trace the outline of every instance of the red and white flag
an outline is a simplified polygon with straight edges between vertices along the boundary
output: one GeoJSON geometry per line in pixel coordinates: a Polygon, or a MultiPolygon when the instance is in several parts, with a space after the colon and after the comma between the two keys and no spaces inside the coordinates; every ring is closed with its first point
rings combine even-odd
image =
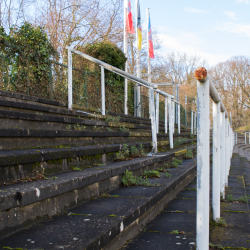
{"type": "Polygon", "coordinates": [[[131,33],[132,34],[136,33],[135,32],[133,23],[133,19],[131,7],[131,2],[132,1],[128,0],[128,5],[126,18],[127,18],[126,22],[127,26],[126,24],[127,28],[127,32],[131,33]]]}

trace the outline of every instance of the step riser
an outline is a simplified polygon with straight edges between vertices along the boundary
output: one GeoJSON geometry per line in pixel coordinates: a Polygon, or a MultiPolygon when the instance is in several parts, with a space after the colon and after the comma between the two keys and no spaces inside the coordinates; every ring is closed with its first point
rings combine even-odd
{"type": "MultiPolygon", "coordinates": [[[[121,143],[122,144],[134,142],[151,142],[152,138],[150,133],[140,132],[127,132],[119,133],[117,132],[110,136],[109,137],[110,133],[105,133],[108,131],[105,131],[99,135],[92,133],[88,131],[67,131],[59,130],[55,131],[37,130],[29,130],[21,131],[7,130],[2,132],[0,131],[0,150],[11,150],[39,148],[49,148],[63,146],[75,147],[87,145],[100,145],[121,143]]],[[[169,134],[159,134],[157,139],[159,142],[169,140],[169,134]]],[[[174,134],[174,139],[180,137],[189,139],[189,134],[174,134]]]]}
{"type": "MultiPolygon", "coordinates": [[[[0,238],[8,235],[20,230],[28,225],[32,225],[51,216],[55,215],[59,213],[63,213],[66,209],[71,208],[76,206],[76,205],[107,192],[114,190],[120,187],[122,178],[122,173],[116,175],[109,178],[105,178],[99,181],[93,178],[93,184],[88,185],[83,187],[83,188],[71,190],[69,191],[28,205],[22,206],[22,204],[17,201],[17,206],[12,208],[8,208],[7,210],[0,213],[0,238]]],[[[164,167],[167,163],[171,164],[174,154],[164,157],[164,160],[157,162],[151,164],[149,159],[149,164],[145,163],[143,167],[136,164],[126,167],[129,171],[133,171],[134,175],[138,176],[142,175],[143,171],[148,170],[155,170],[158,168],[164,167]]],[[[182,159],[184,155],[181,155],[176,158],[182,159]]],[[[58,186],[58,189],[62,188],[62,186],[58,186]]],[[[50,193],[52,190],[46,190],[50,193]]],[[[26,197],[26,201],[30,199],[26,197]]],[[[126,171],[124,169],[122,172],[126,171]]]]}
{"type": "MultiPolygon", "coordinates": [[[[89,155],[84,154],[82,155],[79,154],[78,157],[58,158],[52,156],[52,160],[47,160],[39,161],[39,158],[35,159],[38,161],[31,163],[21,163],[17,165],[10,166],[0,167],[0,185],[12,183],[18,180],[32,177],[36,178],[37,174],[42,174],[49,175],[61,173],[67,171],[72,171],[72,168],[75,167],[83,169],[92,167],[94,163],[95,164],[105,164],[114,162],[116,157],[116,153],[119,152],[119,147],[111,149],[109,153],[105,153],[89,155]]],[[[147,154],[152,150],[151,143],[146,143],[142,145],[144,145],[144,149],[147,154]]],[[[169,149],[169,145],[163,145],[159,146],[159,150],[165,151],[169,149]]],[[[134,145],[138,145],[136,142],[134,145]]],[[[132,144],[129,144],[130,147],[132,144]]]]}

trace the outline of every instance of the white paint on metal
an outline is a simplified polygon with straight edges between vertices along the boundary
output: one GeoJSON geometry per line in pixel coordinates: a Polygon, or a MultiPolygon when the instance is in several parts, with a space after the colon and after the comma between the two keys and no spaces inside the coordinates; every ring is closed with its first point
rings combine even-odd
{"type": "Polygon", "coordinates": [[[172,122],[173,129],[172,131],[174,134],[175,130],[175,102],[173,102],[172,105],[172,114],[173,124],[172,122]]]}
{"type": "Polygon", "coordinates": [[[228,119],[225,119],[225,131],[224,129],[225,133],[225,171],[224,175],[225,181],[225,187],[229,186],[228,185],[228,177],[227,179],[228,173],[228,160],[229,156],[228,147],[228,119]]]}
{"type": "Polygon", "coordinates": [[[180,121],[180,104],[177,104],[178,108],[178,134],[180,134],[180,126],[181,128],[180,124],[181,126],[180,121]]]}
{"type": "Polygon", "coordinates": [[[196,236],[197,250],[209,250],[209,176],[210,172],[209,169],[210,159],[209,155],[210,147],[210,138],[209,123],[210,125],[209,116],[209,80],[205,80],[207,81],[201,82],[197,81],[197,111],[198,115],[197,132],[197,202],[196,225],[196,236]]]}
{"type": "Polygon", "coordinates": [[[220,102],[217,103],[213,102],[213,158],[212,185],[212,204],[213,216],[213,220],[220,218],[220,102]]]}
{"type": "Polygon", "coordinates": [[[197,116],[197,112],[193,112],[194,116],[194,129],[193,130],[194,134],[197,134],[196,127],[197,123],[196,120],[197,116]]]}
{"type": "Polygon", "coordinates": [[[153,153],[157,153],[157,139],[156,122],[155,111],[154,96],[154,92],[152,88],[150,88],[150,101],[149,99],[151,108],[150,111],[151,126],[152,134],[152,139],[153,147],[152,151],[153,153]]]}
{"type": "Polygon", "coordinates": [[[193,111],[191,109],[191,134],[193,134],[193,111]]]}
{"type": "Polygon", "coordinates": [[[159,93],[155,93],[156,101],[156,133],[159,133],[159,93]]]}
{"type": "Polygon", "coordinates": [[[105,73],[104,68],[105,67],[101,66],[101,96],[102,100],[101,98],[102,104],[102,115],[105,116],[105,73]]]}
{"type": "Polygon", "coordinates": [[[245,133],[245,145],[246,143],[246,131],[245,133]]]}
{"type": "Polygon", "coordinates": [[[73,99],[72,90],[72,53],[70,49],[68,49],[68,109],[72,110],[73,99]]]}
{"type": "Polygon", "coordinates": [[[224,130],[225,124],[224,126],[225,118],[225,112],[221,112],[220,115],[220,192],[224,199],[225,197],[225,182],[224,178],[225,168],[225,139],[224,130]]]}
{"type": "Polygon", "coordinates": [[[173,124],[172,111],[172,102],[170,97],[168,97],[168,103],[169,119],[169,137],[170,149],[173,149],[173,127],[172,122],[173,124]]]}
{"type": "Polygon", "coordinates": [[[165,98],[165,133],[167,133],[168,129],[168,98],[165,98]]]}

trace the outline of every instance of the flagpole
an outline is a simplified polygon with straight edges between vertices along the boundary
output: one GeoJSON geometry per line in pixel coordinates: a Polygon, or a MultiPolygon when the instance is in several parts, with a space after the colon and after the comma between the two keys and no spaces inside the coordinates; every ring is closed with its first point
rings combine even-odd
{"type": "MultiPolygon", "coordinates": [[[[151,65],[150,60],[149,45],[149,33],[148,29],[149,23],[149,8],[147,8],[147,41],[148,57],[148,82],[151,82],[151,65]]],[[[149,116],[150,118],[151,111],[151,107],[149,104],[149,116]]],[[[149,91],[149,97],[150,95],[150,89],[149,91]]]]}
{"type": "MultiPolygon", "coordinates": [[[[127,0],[124,0],[124,52],[126,59],[127,57],[128,48],[127,43],[127,29],[126,25],[127,17],[127,8],[128,4],[127,0]]],[[[128,98],[128,83],[127,78],[125,78],[124,85],[124,114],[128,114],[127,102],[128,98]]],[[[128,63],[126,60],[125,67],[125,72],[129,71],[128,70],[128,63]]]]}
{"type": "MultiPolygon", "coordinates": [[[[140,65],[140,56],[139,43],[138,28],[138,11],[140,11],[139,2],[139,0],[136,0],[136,33],[137,49],[137,77],[141,78],[140,65]]],[[[137,83],[137,92],[136,90],[137,96],[137,116],[140,117],[141,117],[141,108],[140,91],[140,87],[137,83]]]]}

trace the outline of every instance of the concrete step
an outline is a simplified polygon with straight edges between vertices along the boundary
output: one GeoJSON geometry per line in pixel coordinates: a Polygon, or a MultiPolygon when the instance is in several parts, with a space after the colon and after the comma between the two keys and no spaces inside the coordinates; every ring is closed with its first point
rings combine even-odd
{"type": "MultiPolygon", "coordinates": [[[[35,178],[39,174],[51,175],[71,170],[76,167],[82,169],[89,168],[96,164],[104,164],[113,162],[117,157],[117,153],[121,151],[124,144],[120,143],[119,144],[101,145],[92,145],[75,147],[63,146],[48,148],[38,148],[22,150],[18,150],[0,151],[0,184],[7,184],[15,182],[19,182],[28,178],[35,178]]],[[[143,147],[145,153],[151,152],[152,146],[152,142],[140,142],[126,143],[131,152],[131,147],[143,147]]],[[[169,150],[169,141],[158,141],[158,147],[159,151],[165,151],[169,150]]],[[[177,148],[182,148],[196,142],[196,139],[187,139],[189,140],[184,140],[182,144],[178,144],[177,148]]]]}
{"type": "MultiPolygon", "coordinates": [[[[84,171],[74,172],[57,175],[58,179],[45,180],[1,187],[0,198],[2,200],[0,218],[1,236],[0,247],[44,249],[117,249],[137,232],[141,225],[152,219],[184,187],[193,179],[196,173],[196,160],[186,160],[177,168],[170,168],[171,178],[167,178],[166,174],[161,174],[161,178],[149,179],[151,185],[155,184],[155,187],[148,186],[124,187],[119,189],[124,170],[134,171],[135,176],[140,176],[144,170],[149,170],[166,167],[166,163],[170,164],[174,157],[182,158],[185,154],[183,150],[179,151],[175,150],[164,155],[136,159],[129,161],[114,163],[84,171]],[[25,227],[33,225],[42,218],[47,220],[26,230],[20,230],[25,227]],[[104,193],[102,197],[92,200],[92,199],[104,193]],[[13,234],[14,230],[20,232],[13,234]],[[108,194],[111,190],[116,190],[108,194]]],[[[195,150],[197,146],[193,146],[191,150],[195,150]]]]}
{"type": "MultiPolygon", "coordinates": [[[[152,139],[151,131],[149,132],[134,132],[96,131],[67,130],[56,130],[34,129],[14,129],[0,129],[0,150],[12,150],[19,149],[40,148],[62,146],[78,146],[103,144],[128,143],[132,142],[145,141],[151,141],[152,139]]],[[[169,140],[169,134],[158,134],[158,140],[161,141],[169,140]]],[[[181,137],[190,138],[190,134],[186,133],[182,133],[180,134],[174,134],[174,137],[181,137]]]]}

